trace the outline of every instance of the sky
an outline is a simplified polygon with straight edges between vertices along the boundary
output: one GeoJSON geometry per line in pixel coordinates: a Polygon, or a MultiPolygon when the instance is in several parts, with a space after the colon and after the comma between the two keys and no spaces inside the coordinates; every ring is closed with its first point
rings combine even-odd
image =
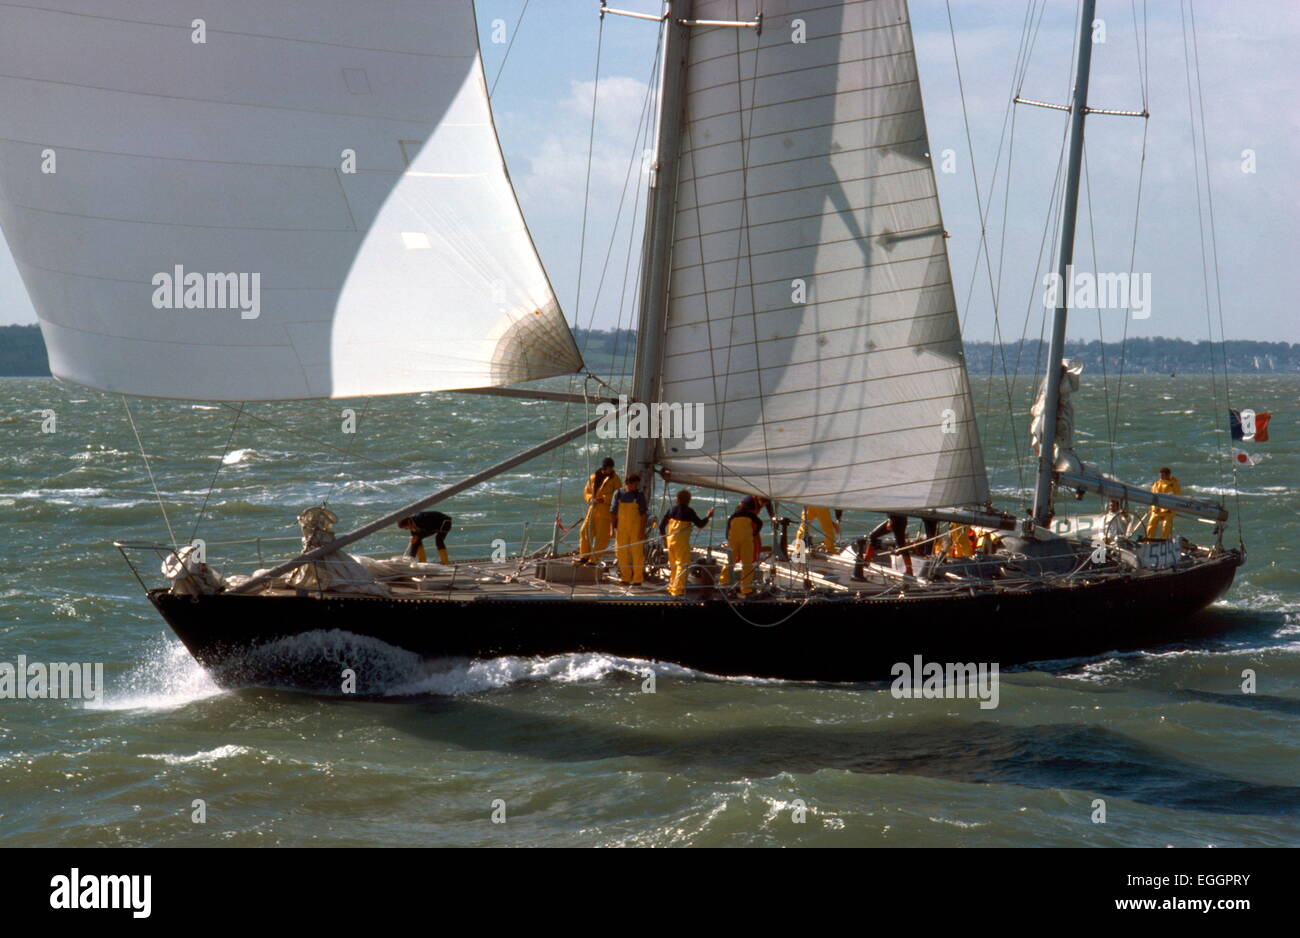
{"type": "MultiPolygon", "coordinates": [[[[485,70],[503,149],[527,221],[570,322],[606,329],[633,324],[628,282],[634,281],[642,201],[631,207],[642,172],[641,114],[654,61],[658,27],[654,22],[615,16],[599,19],[599,0],[480,0],[477,4],[485,70]],[[593,87],[598,87],[594,137],[591,133],[593,87]],[[598,35],[601,59],[599,84],[594,83],[598,35]]],[[[945,0],[911,0],[911,15],[933,160],[937,175],[957,299],[967,340],[1038,338],[1043,320],[1040,250],[1067,114],[1023,105],[1015,108],[1013,136],[1004,133],[1027,5],[1023,0],[951,0],[952,31],[945,0]],[[981,250],[975,178],[986,219],[987,259],[981,250]],[[1012,185],[1006,192],[1008,139],[1012,185]],[[962,82],[954,64],[953,32],[962,82]]],[[[1087,120],[1087,177],[1092,198],[1080,208],[1076,268],[1151,274],[1151,311],[1146,319],[1127,318],[1123,310],[1078,310],[1070,320],[1070,337],[1084,340],[1156,335],[1201,340],[1220,334],[1211,253],[1202,261],[1201,225],[1210,225],[1203,183],[1198,212],[1185,55],[1186,0],[1098,0],[1106,41],[1094,46],[1090,105],[1140,111],[1144,105],[1137,50],[1145,15],[1149,121],[1135,259],[1130,266],[1144,125],[1141,118],[1095,115],[1087,120]]],[[[1300,4],[1290,0],[1235,3],[1201,0],[1194,7],[1223,319],[1227,338],[1300,342],[1300,266],[1293,254],[1300,213],[1300,106],[1300,4]]],[[[1033,100],[1068,103],[1076,2],[1047,0],[1019,94],[1033,100]]],[[[0,323],[36,321],[34,313],[6,245],[0,244],[0,323]]],[[[616,0],[620,8],[658,13],[654,0],[616,0]]]]}

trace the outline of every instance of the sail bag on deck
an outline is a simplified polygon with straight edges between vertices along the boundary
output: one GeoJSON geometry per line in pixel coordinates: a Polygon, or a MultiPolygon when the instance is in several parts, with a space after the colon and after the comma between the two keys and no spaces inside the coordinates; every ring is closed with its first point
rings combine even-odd
{"type": "Polygon", "coordinates": [[[240,401],[383,394],[490,386],[576,371],[582,362],[520,212],[500,151],[484,82],[472,0],[369,0],[363,4],[298,0],[225,0],[202,12],[159,0],[31,0],[0,7],[0,222],[40,318],[54,375],[97,388],[144,396],[240,401]]]}
{"type": "MultiPolygon", "coordinates": [[[[777,498],[843,508],[906,509],[986,502],[988,488],[966,371],[905,1],[764,0],[762,32],[728,26],[691,29],[661,401],[705,403],[704,446],[693,450],[670,440],[658,454],[675,481],[761,493],[777,498]]],[[[759,12],[753,0],[695,0],[693,17],[703,20],[749,20],[759,12]]]]}

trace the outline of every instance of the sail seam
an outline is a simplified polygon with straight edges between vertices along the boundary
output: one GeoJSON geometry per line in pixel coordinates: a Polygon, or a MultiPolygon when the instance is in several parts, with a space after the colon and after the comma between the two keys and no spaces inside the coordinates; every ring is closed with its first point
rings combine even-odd
{"type": "MultiPolygon", "coordinates": [[[[835,180],[835,182],[821,182],[803,186],[798,186],[785,189],[776,189],[747,195],[749,199],[756,199],[827,187],[837,184],[842,187],[845,183],[862,182],[872,180],[918,173],[924,171],[925,167],[919,167],[911,169],[835,180]]],[[[741,202],[740,198],[726,198],[714,202],[700,203],[684,207],[683,211],[741,202]]],[[[926,198],[935,198],[934,194],[930,193],[926,198]]]]}
{"type": "MultiPolygon", "coordinates": [[[[421,51],[409,51],[362,46],[303,38],[208,28],[207,35],[221,35],[299,43],[358,51],[436,59],[468,59],[472,56],[444,54],[421,51]]],[[[191,26],[108,16],[100,14],[77,11],[53,9],[9,2],[0,1],[0,8],[9,8],[41,13],[83,18],[134,25],[148,26],[191,33],[191,26]]]]}

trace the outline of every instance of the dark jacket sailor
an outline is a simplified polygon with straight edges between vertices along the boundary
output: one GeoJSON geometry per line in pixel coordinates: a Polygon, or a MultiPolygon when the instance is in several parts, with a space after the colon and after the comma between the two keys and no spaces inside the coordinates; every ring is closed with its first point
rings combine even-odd
{"type": "Polygon", "coordinates": [[[734,560],[725,567],[723,573],[723,582],[731,582],[731,564],[738,560],[742,566],[739,584],[739,595],[744,597],[752,593],[755,567],[761,548],[761,531],[763,523],[758,513],[764,506],[772,516],[772,509],[770,501],[760,496],[748,496],[742,499],[733,515],[728,519],[727,540],[734,560]]]}
{"type": "Polygon", "coordinates": [[[710,508],[702,520],[690,506],[692,496],[690,490],[682,489],[676,494],[676,503],[664,516],[659,525],[659,532],[664,539],[670,566],[669,594],[676,597],[684,596],[688,568],[691,560],[690,537],[693,526],[703,528],[714,515],[714,509],[710,508]]]}
{"type": "Polygon", "coordinates": [[[427,561],[426,553],[423,544],[425,538],[434,536],[440,563],[446,564],[450,562],[446,544],[446,537],[452,529],[452,518],[437,511],[426,511],[401,519],[398,523],[398,527],[410,532],[410,539],[404,556],[415,558],[418,562],[423,563],[427,561]]]}

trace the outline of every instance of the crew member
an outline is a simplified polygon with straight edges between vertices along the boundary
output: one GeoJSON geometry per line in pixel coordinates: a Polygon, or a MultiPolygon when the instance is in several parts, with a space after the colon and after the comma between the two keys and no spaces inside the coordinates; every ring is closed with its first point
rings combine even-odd
{"type": "MultiPolygon", "coordinates": [[[[738,560],[741,564],[740,591],[741,598],[753,593],[754,569],[761,543],[760,536],[763,523],[757,512],[767,500],[759,496],[749,496],[742,500],[728,521],[727,538],[734,560],[728,562],[726,573],[729,582],[731,564],[738,560]]],[[[771,506],[767,503],[770,515],[771,506]]]]}
{"type": "Polygon", "coordinates": [[[641,585],[644,578],[644,543],[647,525],[647,503],[644,495],[639,489],[640,477],[636,472],[628,475],[624,488],[613,495],[611,511],[611,527],[615,542],[620,578],[626,585],[641,585]]]}
{"type": "Polygon", "coordinates": [[[690,538],[693,526],[703,528],[712,518],[716,509],[710,508],[702,520],[690,506],[692,496],[690,490],[682,489],[676,494],[676,504],[666,513],[659,526],[660,535],[664,538],[670,566],[669,595],[676,597],[684,596],[687,577],[687,569],[691,560],[690,538]]]}
{"type": "Polygon", "coordinates": [[[950,521],[946,539],[948,543],[945,551],[941,546],[938,552],[953,558],[965,558],[972,557],[975,553],[975,538],[972,530],[969,526],[950,521]]]}
{"type": "MultiPolygon", "coordinates": [[[[766,509],[768,516],[773,522],[773,527],[775,532],[775,516],[772,501],[764,496],[758,495],[748,495],[739,502],[738,511],[750,512],[757,518],[761,510],[766,509]]],[[[754,558],[757,562],[763,551],[760,532],[762,524],[761,519],[754,535],[754,558]]]]}
{"type": "Polygon", "coordinates": [[[396,526],[410,532],[410,539],[404,556],[415,558],[420,563],[428,562],[423,542],[425,538],[434,536],[440,564],[450,563],[446,543],[446,537],[451,531],[453,521],[448,515],[435,511],[425,511],[401,519],[396,526]]]}
{"type": "Polygon", "coordinates": [[[796,534],[796,540],[803,540],[807,548],[808,544],[806,535],[810,535],[814,523],[822,534],[822,549],[827,553],[835,553],[835,540],[838,533],[838,525],[833,521],[831,511],[828,507],[808,505],[803,508],[801,516],[801,522],[796,534]]]}
{"type": "Polygon", "coordinates": [[[614,468],[614,460],[607,456],[598,470],[589,477],[584,489],[584,498],[588,506],[587,512],[580,529],[579,563],[596,563],[600,561],[609,542],[611,526],[611,500],[619,490],[622,483],[614,468]]]}
{"type": "Polygon", "coordinates": [[[1127,537],[1133,522],[1133,517],[1131,513],[1123,509],[1118,499],[1112,499],[1108,502],[1107,511],[1102,520],[1102,528],[1103,540],[1105,544],[1117,544],[1127,537]]]}
{"type": "Polygon", "coordinates": [[[894,554],[901,555],[907,574],[912,572],[910,551],[905,550],[907,542],[906,536],[908,520],[906,515],[888,515],[886,521],[882,522],[868,534],[868,546],[862,561],[866,563],[873,563],[876,553],[881,549],[883,536],[892,533],[894,545],[894,554]]]}
{"type": "MultiPolygon", "coordinates": [[[[1169,509],[1152,506],[1148,514],[1148,520],[1146,528],[1146,539],[1151,540],[1165,540],[1172,537],[1173,529],[1174,512],[1169,509]]],[[[1159,478],[1152,484],[1151,491],[1157,494],[1182,495],[1181,487],[1176,477],[1172,476],[1170,468],[1162,467],[1159,471],[1159,478]]]]}

